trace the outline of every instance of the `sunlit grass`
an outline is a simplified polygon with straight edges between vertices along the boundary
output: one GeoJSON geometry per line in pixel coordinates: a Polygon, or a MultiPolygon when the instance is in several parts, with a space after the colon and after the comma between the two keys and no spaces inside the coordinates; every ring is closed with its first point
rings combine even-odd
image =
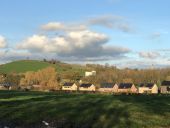
{"type": "Polygon", "coordinates": [[[52,93],[30,92],[10,92],[2,91],[0,94],[0,122],[6,123],[11,122],[16,125],[26,126],[33,125],[41,124],[42,121],[45,120],[49,122],[54,122],[63,119],[79,123],[84,125],[86,124],[91,127],[96,128],[103,127],[101,128],[122,127],[130,127],[135,128],[139,127],[143,128],[158,127],[170,127],[170,96],[156,95],[158,96],[139,96],[135,95],[131,96],[121,95],[116,96],[110,95],[88,94],[62,94],[52,93]]]}

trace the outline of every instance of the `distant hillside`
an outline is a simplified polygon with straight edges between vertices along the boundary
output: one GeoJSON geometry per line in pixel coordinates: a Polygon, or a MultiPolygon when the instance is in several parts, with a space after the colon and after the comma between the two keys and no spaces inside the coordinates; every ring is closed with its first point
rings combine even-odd
{"type": "Polygon", "coordinates": [[[35,60],[19,60],[21,61],[16,61],[1,65],[0,66],[0,73],[8,73],[13,72],[20,73],[24,73],[28,71],[37,71],[39,70],[50,66],[55,67],[58,73],[76,72],[81,73],[79,74],[83,75],[87,68],[84,66],[72,64],[68,64],[57,62],[56,64],[52,64],[47,62],[35,60]]]}
{"type": "Polygon", "coordinates": [[[35,60],[23,60],[21,61],[16,61],[12,62],[2,65],[0,65],[0,72],[5,73],[15,72],[18,73],[23,73],[29,71],[36,71],[40,69],[46,68],[47,67],[51,65],[49,63],[35,60]]]}

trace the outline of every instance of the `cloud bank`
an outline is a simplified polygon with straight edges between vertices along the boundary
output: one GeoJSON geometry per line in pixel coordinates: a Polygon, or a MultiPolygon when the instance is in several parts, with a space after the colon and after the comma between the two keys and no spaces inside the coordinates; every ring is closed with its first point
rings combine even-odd
{"type": "MultiPolygon", "coordinates": [[[[40,25],[39,28],[41,34],[35,33],[31,36],[27,37],[21,41],[17,42],[16,46],[12,47],[7,47],[7,40],[4,36],[0,36],[0,62],[6,62],[14,60],[30,58],[31,59],[44,59],[42,58],[50,59],[54,58],[62,61],[82,63],[86,62],[101,63],[110,62],[114,64],[119,67],[132,67],[130,68],[142,67],[146,68],[154,63],[154,64],[162,66],[166,66],[170,63],[167,58],[160,62],[159,60],[161,56],[160,52],[150,51],[135,52],[135,55],[131,55],[134,53],[130,48],[116,45],[111,41],[110,37],[106,33],[97,31],[99,29],[93,29],[96,28],[101,27],[105,29],[120,31],[124,33],[131,33],[135,31],[132,26],[127,22],[125,18],[120,16],[105,15],[100,17],[96,16],[88,18],[84,21],[75,22],[71,23],[67,23],[56,21],[52,21],[48,23],[40,25]]],[[[160,39],[161,33],[153,33],[151,37],[154,39],[159,37],[160,39]]],[[[117,45],[119,42],[116,42],[117,45]]]]}
{"type": "Polygon", "coordinates": [[[125,18],[121,16],[105,15],[104,16],[96,17],[91,17],[88,21],[87,19],[87,24],[91,26],[92,25],[102,26],[110,29],[114,29],[119,30],[125,32],[129,32],[127,33],[132,32],[134,31],[130,24],[127,22],[125,18]]]}
{"type": "Polygon", "coordinates": [[[116,58],[124,56],[126,53],[130,52],[130,49],[118,46],[107,45],[109,38],[107,35],[89,30],[80,30],[78,31],[71,31],[67,32],[62,36],[57,36],[51,37],[51,38],[46,35],[34,35],[30,37],[29,37],[19,44],[17,46],[18,49],[23,50],[27,50],[31,53],[42,53],[46,54],[55,53],[57,56],[62,57],[68,58],[70,57],[74,58],[73,61],[78,60],[88,60],[86,59],[92,60],[94,57],[97,61],[97,57],[102,58],[106,60],[109,58],[116,58]]]}
{"type": "Polygon", "coordinates": [[[104,27],[108,29],[119,30],[123,32],[128,32],[126,33],[132,32],[134,31],[133,27],[127,22],[125,18],[121,16],[108,15],[105,15],[101,16],[95,16],[87,18],[85,21],[81,21],[76,23],[70,23],[54,22],[50,22],[41,26],[40,27],[41,30],[48,31],[76,31],[85,30],[91,27],[95,26],[104,27]]]}
{"type": "Polygon", "coordinates": [[[139,56],[143,58],[152,59],[154,59],[160,57],[160,53],[159,52],[155,52],[151,51],[153,52],[139,52],[139,56]]]}
{"type": "Polygon", "coordinates": [[[36,55],[39,58],[56,58],[62,60],[71,62],[72,61],[81,61],[79,62],[88,61],[92,61],[96,62],[107,61],[111,60],[116,59],[126,58],[126,54],[130,53],[131,51],[130,49],[122,46],[118,46],[110,43],[110,38],[107,34],[96,31],[91,28],[96,27],[104,27],[107,29],[115,29],[119,30],[123,32],[129,32],[132,30],[129,24],[125,20],[125,18],[120,16],[104,15],[105,16],[90,17],[83,21],[66,23],[57,21],[52,21],[48,23],[40,25],[39,29],[41,34],[36,33],[31,36],[27,37],[23,40],[17,43],[15,47],[6,48],[7,44],[6,39],[2,36],[0,36],[0,47],[2,50],[0,56],[2,61],[13,60],[26,57],[35,58],[36,55]]]}

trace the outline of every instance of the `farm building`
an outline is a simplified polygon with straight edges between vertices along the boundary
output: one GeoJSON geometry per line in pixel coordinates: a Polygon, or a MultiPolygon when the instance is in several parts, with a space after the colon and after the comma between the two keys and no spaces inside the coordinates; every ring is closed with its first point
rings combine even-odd
{"type": "Polygon", "coordinates": [[[163,81],[160,88],[161,93],[170,93],[170,81],[163,81]]]}
{"type": "Polygon", "coordinates": [[[85,77],[92,76],[96,76],[96,71],[87,72],[86,70],[85,75],[85,77]]]}
{"type": "Polygon", "coordinates": [[[118,85],[115,83],[101,83],[100,86],[101,87],[97,90],[100,92],[114,92],[114,93],[118,92],[118,85]]]}
{"type": "Polygon", "coordinates": [[[89,83],[85,84],[87,83],[84,83],[80,85],[79,90],[82,91],[95,91],[96,90],[95,85],[89,83]]]}
{"type": "Polygon", "coordinates": [[[133,83],[120,83],[118,88],[118,92],[121,93],[137,93],[137,89],[133,83]]]}
{"type": "Polygon", "coordinates": [[[68,83],[64,83],[63,87],[62,85],[62,90],[64,90],[67,91],[65,90],[70,91],[77,91],[78,88],[76,84],[74,83],[70,83],[66,82],[68,83]]]}
{"type": "Polygon", "coordinates": [[[141,93],[146,93],[157,94],[158,92],[158,86],[156,84],[152,83],[145,83],[147,84],[142,83],[142,85],[141,83],[138,89],[138,92],[141,93]]]}

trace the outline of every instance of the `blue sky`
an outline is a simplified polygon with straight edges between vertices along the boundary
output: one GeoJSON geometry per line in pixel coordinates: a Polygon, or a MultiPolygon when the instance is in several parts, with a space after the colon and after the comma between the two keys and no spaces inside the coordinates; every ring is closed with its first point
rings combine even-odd
{"type": "Polygon", "coordinates": [[[0,53],[1,63],[23,58],[27,56],[35,58],[41,58],[45,57],[54,58],[58,58],[64,61],[71,61],[77,63],[84,63],[88,62],[95,63],[108,63],[123,67],[128,66],[124,63],[129,63],[128,67],[148,67],[153,64],[158,67],[163,66],[169,66],[170,62],[169,63],[170,55],[169,57],[170,43],[170,18],[169,14],[170,10],[169,6],[170,2],[169,0],[117,0],[49,0],[31,0],[27,1],[21,0],[1,0],[0,9],[0,53]],[[64,37],[64,41],[54,42],[58,33],[64,37]],[[49,23],[53,23],[52,26],[56,29],[48,30],[49,23]],[[80,25],[84,27],[83,30],[75,30],[75,27],[80,27],[80,25]],[[55,28],[58,24],[65,27],[63,28],[55,28]],[[96,54],[97,50],[95,49],[100,49],[101,53],[96,54]],[[83,36],[87,36],[87,41],[84,40],[83,36]],[[69,40],[67,39],[74,38],[73,42],[69,40]],[[72,45],[76,41],[81,41],[76,44],[72,45]],[[89,54],[84,52],[90,49],[89,54]],[[105,45],[109,46],[111,49],[106,48],[105,45]],[[48,45],[45,47],[39,46],[41,45],[48,45]],[[70,34],[74,32],[74,37],[70,34]],[[42,29],[44,25],[46,29],[42,29]],[[54,49],[50,48],[52,47],[57,47],[54,49]],[[100,34],[106,35],[104,37],[100,34]],[[48,36],[52,34],[52,37],[48,36]],[[5,43],[7,45],[1,45],[5,43]],[[16,56],[13,56],[15,52],[16,56]],[[120,52],[117,51],[118,48],[120,52]]]}

